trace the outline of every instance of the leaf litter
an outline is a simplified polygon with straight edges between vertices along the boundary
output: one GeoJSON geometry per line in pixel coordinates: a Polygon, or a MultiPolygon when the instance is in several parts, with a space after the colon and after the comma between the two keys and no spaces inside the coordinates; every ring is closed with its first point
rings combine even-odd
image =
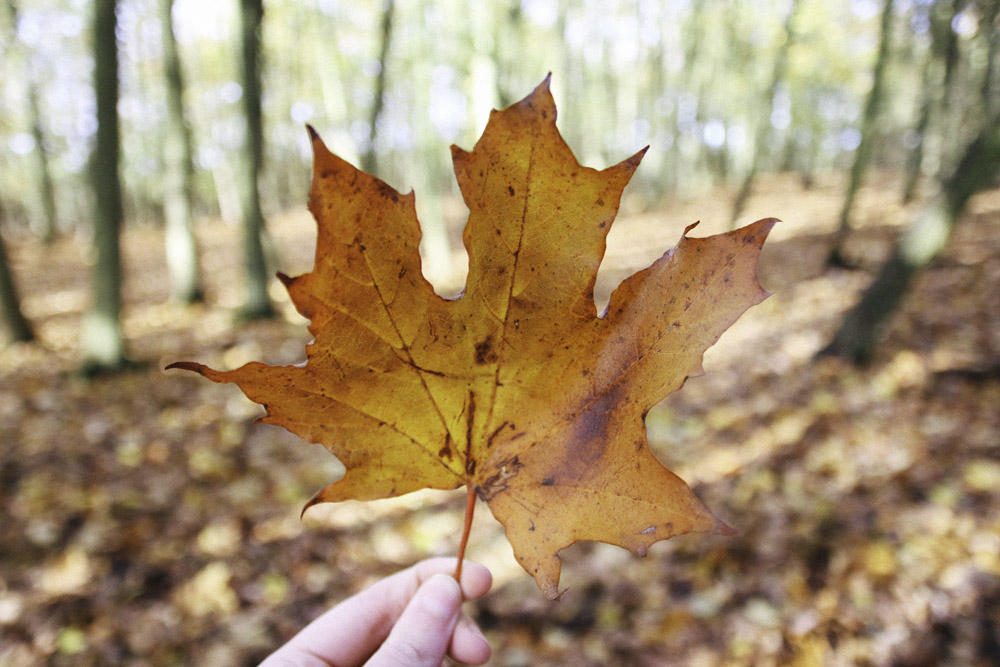
{"type": "MultiPolygon", "coordinates": [[[[866,270],[823,272],[820,263],[839,208],[840,179],[829,175],[805,193],[789,178],[771,177],[750,205],[785,217],[761,258],[761,281],[777,293],[738,321],[705,357],[706,373],[652,409],[646,420],[651,447],[738,536],[676,539],[654,545],[643,560],[606,545],[583,543],[564,550],[566,594],[556,606],[532,594],[496,523],[476,522],[469,550],[498,573],[496,590],[472,609],[495,646],[494,665],[666,665],[993,664],[999,643],[994,619],[1000,614],[1000,456],[997,452],[1000,334],[994,287],[1000,279],[1000,190],[979,195],[943,255],[916,281],[871,367],[856,370],[833,360],[811,361],[898,232],[878,220],[901,215],[882,196],[888,187],[866,190],[872,215],[860,220],[866,270]]],[[[0,496],[7,513],[0,525],[0,660],[6,664],[253,664],[330,604],[425,555],[452,553],[464,503],[451,493],[426,491],[391,500],[320,506],[300,524],[297,508],[337,472],[325,451],[302,446],[280,428],[250,425],[259,409],[223,388],[164,376],[156,366],[84,385],[71,377],[82,300],[72,296],[88,275],[81,250],[68,238],[48,252],[26,243],[13,243],[12,256],[45,346],[13,346],[0,352],[0,496]],[[221,608],[200,608],[192,593],[219,596],[221,608]]],[[[162,239],[154,229],[127,229],[123,241],[134,279],[128,282],[126,328],[135,356],[163,362],[211,351],[209,362],[229,368],[252,358],[275,364],[297,361],[306,339],[298,316],[234,330],[215,304],[239,302],[235,231],[218,222],[206,222],[200,231],[218,269],[209,274],[209,305],[187,311],[164,305],[154,285],[163,284],[162,239]]],[[[287,263],[307,268],[314,225],[303,215],[273,226],[287,263]]],[[[662,240],[676,238],[684,221],[663,239],[662,219],[676,220],[676,208],[619,219],[619,232],[662,240]]],[[[627,252],[608,251],[622,272],[629,270],[627,252]]]]}

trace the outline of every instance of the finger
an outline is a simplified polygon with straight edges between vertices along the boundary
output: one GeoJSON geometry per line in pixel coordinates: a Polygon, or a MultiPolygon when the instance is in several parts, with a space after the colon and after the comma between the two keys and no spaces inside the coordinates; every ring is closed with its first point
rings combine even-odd
{"type": "MultiPolygon", "coordinates": [[[[422,561],[379,582],[335,606],[313,621],[268,659],[265,665],[282,664],[276,660],[303,655],[316,656],[332,664],[343,665],[361,664],[377,650],[421,584],[435,574],[451,574],[455,570],[456,558],[433,558],[422,561]]],[[[466,560],[463,564],[462,589],[464,599],[470,600],[485,595],[493,582],[488,568],[466,560]]]]}
{"type": "MultiPolygon", "coordinates": [[[[447,574],[455,571],[455,558],[430,558],[384,579],[332,608],[304,628],[270,658],[284,658],[289,655],[312,654],[334,665],[359,665],[371,656],[387,637],[392,626],[422,583],[437,573],[447,574]]],[[[462,583],[463,596],[471,600],[485,594],[492,582],[492,574],[480,564],[467,561],[463,564],[462,583]]]]}
{"type": "MultiPolygon", "coordinates": [[[[461,584],[463,599],[467,601],[476,599],[487,593],[492,585],[492,576],[490,571],[481,564],[466,560],[463,564],[463,569],[461,577],[461,584]]],[[[413,568],[419,582],[425,581],[436,573],[454,574],[457,559],[451,558],[431,558],[416,564],[413,568]]]]}
{"type": "Polygon", "coordinates": [[[491,647],[487,640],[474,622],[466,614],[461,614],[452,636],[451,644],[448,651],[448,655],[457,662],[470,665],[481,665],[486,663],[491,655],[491,647]]]}
{"type": "Polygon", "coordinates": [[[367,664],[372,667],[436,667],[441,664],[450,643],[457,622],[463,594],[455,579],[438,572],[423,583],[402,613],[385,641],[367,664]]]}

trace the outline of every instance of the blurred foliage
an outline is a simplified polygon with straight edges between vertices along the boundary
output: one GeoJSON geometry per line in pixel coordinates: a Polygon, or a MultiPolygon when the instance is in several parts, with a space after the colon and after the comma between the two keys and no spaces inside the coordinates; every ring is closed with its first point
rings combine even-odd
{"type": "MultiPolygon", "coordinates": [[[[878,3],[872,0],[833,3],[802,0],[787,69],[769,109],[761,106],[782,43],[789,1],[696,2],[507,0],[500,2],[402,0],[393,3],[394,25],[385,63],[380,61],[384,1],[274,0],[266,4],[264,21],[265,207],[271,214],[301,200],[308,171],[308,140],[302,124],[312,122],[335,152],[355,163],[370,147],[369,115],[376,102],[379,73],[385,70],[385,88],[374,140],[380,175],[402,192],[414,187],[427,198],[454,192],[446,144],[454,142],[469,149],[486,122],[488,110],[521,98],[551,70],[563,132],[583,163],[598,166],[614,163],[650,143],[640,182],[645,201],[738,181],[749,167],[755,136],[767,138],[766,158],[760,170],[825,170],[850,164],[878,40],[878,3]]],[[[6,217],[22,223],[41,212],[33,194],[31,153],[36,150],[24,98],[29,80],[40,82],[39,105],[65,227],[76,226],[88,195],[83,176],[96,124],[90,80],[88,5],[84,0],[20,0],[17,26],[2,23],[0,49],[11,66],[0,82],[0,145],[5,146],[0,183],[6,217]]],[[[243,135],[238,78],[236,3],[176,0],[174,15],[187,86],[185,99],[196,151],[198,211],[232,218],[233,161],[243,135]]],[[[123,170],[130,220],[159,220],[166,102],[157,0],[121,0],[119,12],[123,170]]],[[[896,41],[876,154],[879,166],[900,167],[912,142],[926,53],[931,46],[930,14],[943,2],[895,2],[896,41]]],[[[981,3],[968,2],[952,21],[961,56],[948,141],[962,143],[961,133],[975,118],[990,32],[981,3]]],[[[441,215],[431,201],[430,217],[441,215]]]]}
{"type": "MultiPolygon", "coordinates": [[[[1000,279],[1000,190],[977,194],[942,255],[918,278],[868,369],[812,359],[923,201],[899,205],[907,154],[922,143],[924,173],[933,175],[979,125],[984,89],[997,90],[989,2],[925,0],[896,0],[894,44],[872,173],[857,199],[847,250],[862,270],[822,270],[845,182],[837,172],[851,164],[877,43],[879,2],[802,0],[787,71],[770,108],[760,108],[783,37],[788,0],[730,2],[479,2],[400,0],[386,63],[378,60],[382,1],[272,0],[265,6],[265,203],[281,270],[293,275],[311,268],[315,228],[303,211],[310,171],[305,121],[352,162],[366,151],[378,73],[386,68],[385,106],[374,135],[380,175],[402,191],[414,186],[423,219],[444,220],[451,256],[425,267],[443,293],[461,289],[465,259],[457,242],[465,213],[450,177],[447,142],[470,148],[492,108],[523,96],[551,70],[564,135],[584,165],[603,167],[652,144],[610,240],[595,298],[602,303],[615,283],[657,256],[693,220],[705,220],[698,235],[724,231],[736,183],[748,167],[759,123],[768,124],[767,151],[746,217],[783,217],[762,257],[761,280],[775,295],[736,324],[706,356],[706,372],[651,412],[646,422],[656,453],[743,534],[735,538],[679,538],[657,545],[644,560],[599,544],[567,549],[563,601],[548,604],[514,562],[495,521],[477,520],[469,554],[495,571],[496,590],[472,609],[496,648],[496,665],[990,665],[1000,653],[1000,458],[997,454],[1000,339],[995,287],[1000,279]],[[915,133],[934,30],[958,48],[946,112],[928,134],[915,133]]],[[[394,501],[315,508],[300,522],[299,507],[341,470],[331,456],[272,427],[250,425],[258,409],[231,390],[158,370],[168,362],[195,357],[227,369],[249,360],[300,362],[308,334],[276,282],[272,295],[285,318],[234,328],[231,315],[243,301],[232,183],[237,149],[242,139],[234,2],[177,1],[175,11],[196,152],[196,195],[207,301],[188,308],[169,303],[161,228],[144,223],[159,220],[165,97],[155,0],[121,0],[123,167],[127,204],[123,325],[134,357],[151,365],[87,383],[74,376],[90,258],[75,232],[43,247],[32,175],[35,141],[25,92],[35,80],[63,231],[86,232],[86,168],[95,129],[87,0],[20,0],[17,26],[0,15],[0,213],[24,309],[41,341],[0,351],[0,665],[253,664],[333,602],[428,554],[454,554],[464,503],[460,494],[415,493],[394,501]]]]}
{"type": "MultiPolygon", "coordinates": [[[[494,665],[992,665],[997,658],[1000,605],[1000,412],[1000,323],[994,288],[1000,278],[1000,189],[979,194],[943,254],[920,277],[870,367],[860,370],[814,356],[866,282],[866,271],[822,271],[828,236],[836,226],[844,178],[822,179],[805,192],[794,177],[765,177],[749,205],[784,214],[761,256],[761,282],[776,294],[741,318],[706,355],[705,372],[651,411],[646,425],[654,451],[740,534],[730,538],[689,536],[658,543],[643,560],[607,545],[581,544],[564,551],[563,600],[548,603],[515,562],[499,526],[481,506],[468,555],[495,573],[495,591],[470,607],[495,647],[494,665]]],[[[237,230],[217,220],[200,227],[205,250],[207,303],[186,308],[168,303],[162,232],[148,227],[126,229],[126,334],[149,367],[87,383],[74,377],[78,325],[86,302],[86,252],[68,238],[47,249],[34,242],[15,242],[11,257],[24,283],[24,304],[44,344],[17,344],[0,352],[0,564],[0,665],[252,665],[328,606],[391,572],[431,554],[453,555],[462,528],[463,492],[420,492],[389,501],[320,505],[298,520],[301,505],[341,470],[331,455],[275,427],[250,424],[260,409],[230,388],[159,370],[169,361],[195,356],[227,369],[252,359],[291,364],[302,359],[308,332],[277,289],[274,295],[286,317],[234,327],[228,311],[242,302],[237,230]]],[[[596,297],[665,248],[696,215],[706,218],[700,235],[724,229],[729,202],[715,194],[621,219],[612,231],[596,297]]],[[[891,188],[865,188],[858,197],[857,251],[868,267],[878,266],[914,209],[901,209],[891,188]]],[[[294,274],[310,268],[315,226],[301,207],[273,225],[284,269],[294,274]]]]}

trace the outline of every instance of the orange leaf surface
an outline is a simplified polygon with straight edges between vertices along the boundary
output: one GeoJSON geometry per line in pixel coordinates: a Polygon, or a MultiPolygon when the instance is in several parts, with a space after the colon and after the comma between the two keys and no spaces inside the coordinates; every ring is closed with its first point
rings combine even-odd
{"type": "Polygon", "coordinates": [[[645,151],[602,171],[581,167],[555,128],[556,109],[546,80],[524,100],[492,115],[482,137],[471,152],[452,147],[455,172],[470,214],[463,238],[470,258],[465,294],[451,301],[438,297],[422,275],[418,252],[419,230],[412,193],[404,195],[331,154],[311,130],[315,159],[309,206],[319,226],[314,271],[296,278],[282,277],[298,310],[309,319],[313,336],[306,365],[274,367],[254,362],[225,373],[189,361],[176,364],[218,382],[236,382],[250,399],[267,407],[262,421],[283,426],[308,441],[322,444],[345,464],[347,474],[318,493],[310,503],[385,498],[425,488],[451,489],[469,484],[504,526],[516,558],[549,598],[557,597],[561,550],[580,540],[603,541],[643,555],[652,543],[685,532],[729,530],[649,451],[643,419],[649,408],[700,370],[703,353],[741,313],[767,296],[756,279],[756,262],[773,218],[706,239],[685,236],[651,266],[625,280],[612,295],[607,312],[599,317],[592,297],[595,278],[622,192],[645,151]]]}

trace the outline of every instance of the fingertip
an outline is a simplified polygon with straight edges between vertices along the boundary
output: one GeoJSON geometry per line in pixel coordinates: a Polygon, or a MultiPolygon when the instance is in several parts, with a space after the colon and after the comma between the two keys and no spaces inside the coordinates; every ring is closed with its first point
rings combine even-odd
{"type": "Polygon", "coordinates": [[[436,572],[426,579],[419,587],[391,630],[386,640],[366,664],[379,667],[394,667],[411,666],[430,667],[439,665],[447,651],[459,618],[462,599],[461,590],[453,577],[436,572]]]}
{"type": "Polygon", "coordinates": [[[463,564],[463,570],[461,578],[461,589],[465,600],[472,600],[480,597],[490,590],[492,583],[492,575],[489,569],[478,563],[467,561],[463,564]]]}
{"type": "Polygon", "coordinates": [[[489,661],[492,653],[492,648],[488,641],[476,624],[470,619],[463,615],[460,619],[456,627],[449,650],[449,656],[460,663],[472,665],[482,665],[489,661]]]}
{"type": "MultiPolygon", "coordinates": [[[[492,583],[492,574],[484,565],[465,559],[462,564],[461,585],[462,594],[465,600],[471,600],[480,597],[490,590],[492,583]]],[[[424,560],[416,564],[410,571],[415,577],[417,585],[428,580],[436,574],[451,574],[455,572],[457,559],[437,557],[424,560]]]]}

